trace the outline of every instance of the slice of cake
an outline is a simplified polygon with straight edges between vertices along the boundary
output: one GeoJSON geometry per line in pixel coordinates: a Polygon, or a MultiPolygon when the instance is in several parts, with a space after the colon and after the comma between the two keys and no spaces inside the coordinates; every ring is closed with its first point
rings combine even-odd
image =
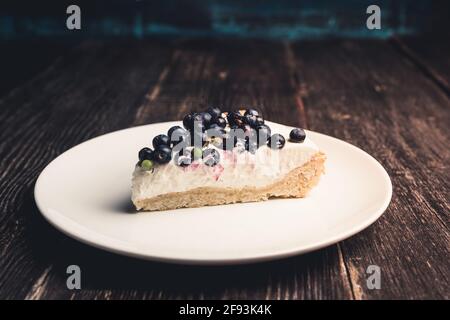
{"type": "Polygon", "coordinates": [[[273,123],[265,122],[256,110],[251,109],[228,113],[223,113],[217,108],[211,108],[206,112],[188,114],[183,121],[184,130],[180,125],[169,129],[167,135],[162,134],[153,138],[153,149],[143,148],[139,153],[139,161],[133,174],[132,189],[132,200],[137,209],[150,211],[203,206],[267,200],[273,198],[304,197],[318,181],[320,176],[324,171],[325,156],[307,136],[302,129],[289,127],[273,123]]]}

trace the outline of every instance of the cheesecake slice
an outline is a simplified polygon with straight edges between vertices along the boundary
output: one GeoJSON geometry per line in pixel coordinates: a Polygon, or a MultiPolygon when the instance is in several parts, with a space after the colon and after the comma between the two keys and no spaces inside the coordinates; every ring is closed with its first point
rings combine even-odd
{"type": "Polygon", "coordinates": [[[298,198],[305,197],[308,193],[318,182],[321,175],[324,171],[325,156],[308,136],[302,137],[299,142],[288,138],[293,128],[270,122],[265,123],[270,126],[272,133],[276,133],[286,138],[282,146],[273,148],[263,145],[250,152],[243,148],[235,147],[227,150],[212,144],[207,145],[208,150],[213,150],[219,160],[211,163],[202,159],[191,158],[189,164],[181,165],[176,161],[164,159],[163,164],[158,163],[160,157],[152,156],[151,165],[143,165],[143,159],[136,165],[132,180],[132,201],[138,210],[153,211],[226,204],[267,200],[273,198],[298,198]]]}

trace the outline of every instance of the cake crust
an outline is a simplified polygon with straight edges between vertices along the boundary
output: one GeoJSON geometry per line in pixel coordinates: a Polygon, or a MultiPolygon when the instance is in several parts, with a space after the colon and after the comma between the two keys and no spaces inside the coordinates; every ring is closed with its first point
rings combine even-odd
{"type": "Polygon", "coordinates": [[[267,186],[261,187],[228,188],[206,187],[201,187],[183,192],[172,192],[145,199],[136,199],[133,202],[137,210],[153,211],[170,210],[180,208],[188,208],[246,202],[264,201],[273,198],[298,198],[305,197],[310,190],[317,184],[321,175],[324,171],[324,163],[327,157],[322,152],[318,152],[305,164],[292,170],[280,180],[267,186]]]}

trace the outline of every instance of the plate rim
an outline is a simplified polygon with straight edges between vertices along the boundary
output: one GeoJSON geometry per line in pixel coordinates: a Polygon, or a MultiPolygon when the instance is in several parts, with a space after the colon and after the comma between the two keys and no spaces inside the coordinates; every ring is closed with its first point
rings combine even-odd
{"type": "Polygon", "coordinates": [[[105,251],[121,255],[144,260],[187,265],[227,265],[248,264],[280,259],[303,254],[323,248],[341,241],[348,238],[365,229],[375,222],[385,212],[391,201],[393,191],[392,182],[385,168],[372,156],[362,149],[352,144],[340,139],[321,133],[309,130],[304,131],[319,135],[343,144],[361,153],[370,161],[379,168],[383,178],[383,182],[387,185],[387,191],[383,200],[378,209],[373,211],[368,217],[358,224],[349,229],[342,231],[330,238],[329,237],[311,246],[300,245],[284,250],[278,250],[274,253],[267,253],[252,255],[242,258],[212,258],[208,259],[200,258],[180,258],[157,255],[149,255],[148,253],[140,252],[139,248],[131,248],[125,245],[123,241],[102,235],[94,231],[88,229],[60,213],[52,210],[47,210],[39,198],[41,180],[45,173],[57,159],[85,144],[104,137],[132,129],[148,126],[179,123],[179,121],[170,121],[166,122],[160,122],[130,127],[103,134],[84,141],[68,149],[59,155],[46,165],[39,175],[35,183],[33,195],[38,209],[41,214],[51,225],[64,234],[80,242],[105,251]],[[62,219],[66,222],[61,223],[62,219]]]}

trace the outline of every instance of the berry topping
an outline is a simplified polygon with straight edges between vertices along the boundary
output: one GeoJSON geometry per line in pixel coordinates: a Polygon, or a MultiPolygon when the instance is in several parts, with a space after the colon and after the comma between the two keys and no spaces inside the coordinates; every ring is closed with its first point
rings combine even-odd
{"type": "Polygon", "coordinates": [[[251,115],[256,117],[259,116],[259,112],[257,110],[253,109],[247,109],[244,114],[244,116],[251,115]]]}
{"type": "Polygon", "coordinates": [[[160,146],[169,146],[170,142],[169,138],[167,135],[161,134],[154,137],[152,143],[154,148],[156,148],[160,146]]]}
{"type": "Polygon", "coordinates": [[[264,120],[263,117],[259,116],[256,116],[256,125],[257,127],[262,125],[264,124],[264,120]]]}
{"type": "MultiPolygon", "coordinates": [[[[240,153],[245,152],[255,153],[260,146],[267,144],[273,149],[282,149],[285,144],[285,138],[280,134],[272,134],[270,127],[265,123],[263,118],[257,110],[251,108],[228,112],[223,112],[219,107],[209,107],[206,111],[198,112],[191,112],[183,117],[183,126],[173,126],[168,130],[167,135],[161,134],[154,137],[152,142],[154,149],[144,148],[139,151],[139,165],[146,170],[153,169],[156,165],[168,163],[173,158],[176,165],[185,166],[192,164],[190,168],[201,165],[192,161],[202,159],[207,166],[214,166],[218,164],[221,156],[218,150],[232,150],[240,153]]],[[[290,142],[303,142],[305,138],[305,132],[299,128],[294,128],[290,134],[290,142]]],[[[232,153],[224,152],[225,158],[232,153]]]]}
{"type": "Polygon", "coordinates": [[[140,165],[142,169],[147,171],[151,170],[154,166],[154,164],[152,160],[146,159],[142,161],[140,165]]]}
{"type": "Polygon", "coordinates": [[[284,147],[285,143],[285,138],[280,134],[276,134],[278,133],[274,134],[269,138],[267,142],[269,147],[273,149],[280,149],[284,147]]]}
{"type": "Polygon", "coordinates": [[[186,140],[188,136],[188,132],[184,129],[178,126],[173,126],[175,127],[171,127],[168,131],[168,136],[172,146],[174,146],[181,142],[186,140]]]}
{"type": "Polygon", "coordinates": [[[220,159],[220,155],[218,151],[215,149],[208,148],[203,151],[203,160],[206,165],[210,166],[214,166],[219,163],[220,159]]]}
{"type": "Polygon", "coordinates": [[[222,128],[225,128],[227,123],[225,119],[226,118],[221,117],[217,117],[217,119],[215,121],[216,124],[222,128]]]}
{"type": "Polygon", "coordinates": [[[162,164],[168,163],[171,160],[172,156],[172,151],[168,146],[164,145],[161,145],[156,148],[155,149],[153,155],[154,153],[154,159],[157,163],[162,164]]]}
{"type": "Polygon", "coordinates": [[[216,107],[210,107],[209,109],[208,107],[207,114],[208,112],[211,116],[213,120],[215,120],[220,117],[222,113],[220,109],[216,107]]]}
{"type": "Polygon", "coordinates": [[[193,116],[192,120],[192,124],[190,128],[187,130],[193,131],[197,131],[201,132],[204,131],[211,120],[211,116],[208,114],[207,116],[206,113],[195,113],[193,116]]]}
{"type": "Polygon", "coordinates": [[[306,136],[305,132],[303,129],[299,128],[295,128],[291,130],[290,135],[289,134],[290,141],[295,142],[302,142],[305,140],[306,136]]]}
{"type": "Polygon", "coordinates": [[[256,121],[257,117],[254,115],[248,114],[244,116],[244,122],[248,125],[252,127],[256,127],[257,126],[257,122],[256,121]]]}
{"type": "Polygon", "coordinates": [[[174,132],[178,133],[178,135],[181,135],[185,133],[187,131],[179,126],[174,126],[172,127],[168,130],[167,136],[171,139],[174,132]]]}
{"type": "Polygon", "coordinates": [[[190,130],[193,126],[194,117],[194,113],[188,113],[183,119],[183,125],[185,129],[190,130]]]}
{"type": "Polygon", "coordinates": [[[147,160],[152,160],[153,158],[153,150],[149,148],[146,147],[142,149],[139,152],[138,156],[140,161],[147,160]]]}
{"type": "Polygon", "coordinates": [[[244,124],[244,120],[242,115],[241,115],[239,111],[234,111],[236,112],[232,112],[228,113],[227,118],[228,122],[230,126],[238,126],[238,127],[244,124]]]}
{"type": "Polygon", "coordinates": [[[213,118],[213,117],[210,113],[206,112],[202,112],[201,114],[202,120],[204,125],[207,126],[212,122],[213,118]]]}

